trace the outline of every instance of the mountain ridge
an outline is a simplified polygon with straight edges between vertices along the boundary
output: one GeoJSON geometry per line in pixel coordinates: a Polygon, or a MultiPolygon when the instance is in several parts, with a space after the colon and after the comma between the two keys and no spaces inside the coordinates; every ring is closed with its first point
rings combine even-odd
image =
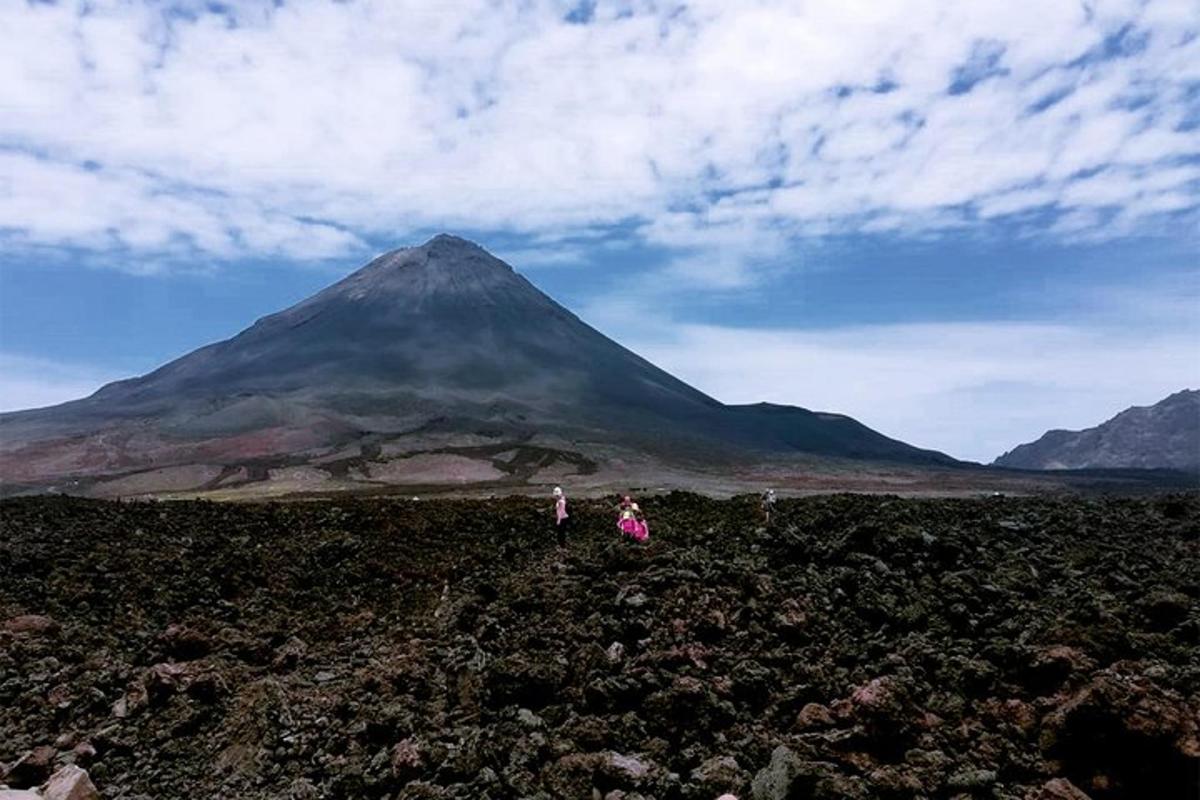
{"type": "Polygon", "coordinates": [[[1099,425],[1080,430],[1051,429],[1034,441],[1020,445],[994,459],[993,466],[1042,470],[1122,468],[1200,471],[1200,390],[1183,389],[1152,405],[1127,408],[1099,425]]]}

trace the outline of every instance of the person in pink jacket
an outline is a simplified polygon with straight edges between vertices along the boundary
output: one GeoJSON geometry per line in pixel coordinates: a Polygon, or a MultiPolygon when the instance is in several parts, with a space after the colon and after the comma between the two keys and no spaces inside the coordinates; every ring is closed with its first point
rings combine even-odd
{"type": "Polygon", "coordinates": [[[626,495],[620,504],[617,525],[624,535],[637,542],[645,542],[648,538],[648,524],[637,503],[633,501],[631,497],[626,495]]]}
{"type": "Polygon", "coordinates": [[[570,518],[567,508],[567,500],[561,487],[556,486],[551,493],[555,499],[555,526],[557,543],[560,548],[565,546],[566,542],[566,536],[570,522],[570,518]]]}

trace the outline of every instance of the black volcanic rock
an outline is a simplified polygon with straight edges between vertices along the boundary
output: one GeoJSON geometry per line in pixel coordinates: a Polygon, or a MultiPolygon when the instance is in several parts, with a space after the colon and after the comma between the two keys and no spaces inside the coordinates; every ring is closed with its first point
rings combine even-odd
{"type": "Polygon", "coordinates": [[[993,461],[996,466],[1030,469],[1132,468],[1143,469],[1162,468],[1192,471],[1200,470],[1200,390],[1184,390],[1171,395],[1153,406],[1129,408],[1101,425],[1080,431],[1051,430],[1034,442],[1020,445],[993,461]]]}
{"type": "Polygon", "coordinates": [[[599,333],[476,244],[443,233],[420,246],[392,251],[301,303],[264,318],[232,338],[196,350],[144,376],[107,385],[88,398],[50,408],[0,415],[0,481],[32,481],[43,475],[100,474],[186,464],[232,465],[267,456],[301,463],[317,449],[435,429],[448,435],[480,433],[518,440],[536,435],[617,446],[668,458],[719,451],[800,453],[929,464],[954,464],[951,458],[889,439],[846,417],[780,406],[726,406],[677,379],[599,333]]]}
{"type": "Polygon", "coordinates": [[[45,765],[77,757],[71,738],[91,748],[89,770],[104,798],[405,798],[644,798],[648,800],[713,800],[721,794],[802,798],[1192,800],[1200,795],[1200,597],[1196,597],[1200,495],[1138,498],[1059,496],[921,500],[848,494],[780,500],[767,531],[756,528],[757,497],[720,501],[678,492],[640,499],[653,531],[643,547],[618,541],[611,517],[615,496],[572,502],[575,525],[564,551],[545,532],[545,500],[519,497],[482,500],[331,499],[300,503],[113,503],[51,496],[0,502],[0,765],[47,746],[45,765]],[[5,630],[5,609],[55,618],[63,627],[57,638],[5,630]],[[206,647],[165,659],[181,630],[205,637],[206,647]]]}

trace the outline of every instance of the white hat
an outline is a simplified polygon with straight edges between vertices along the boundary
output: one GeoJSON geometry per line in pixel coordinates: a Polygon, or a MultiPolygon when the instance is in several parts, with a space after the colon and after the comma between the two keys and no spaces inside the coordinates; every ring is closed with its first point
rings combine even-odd
{"type": "Polygon", "coordinates": [[[561,487],[555,486],[552,492],[553,496],[558,497],[563,496],[563,491],[561,487]]]}

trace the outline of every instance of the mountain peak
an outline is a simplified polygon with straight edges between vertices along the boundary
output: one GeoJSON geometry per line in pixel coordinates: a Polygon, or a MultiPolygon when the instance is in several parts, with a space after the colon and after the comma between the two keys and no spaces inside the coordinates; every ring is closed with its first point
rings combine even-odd
{"type": "Polygon", "coordinates": [[[512,267],[495,256],[479,244],[461,237],[441,232],[413,250],[423,254],[428,262],[450,262],[456,266],[471,263],[503,268],[507,272],[513,272],[512,267]]]}
{"type": "Polygon", "coordinates": [[[418,256],[427,261],[439,261],[467,259],[473,257],[483,257],[503,264],[478,243],[455,235],[443,232],[431,237],[420,245],[401,247],[386,252],[377,258],[376,261],[386,260],[392,263],[399,261],[413,261],[413,256],[418,256]]]}
{"type": "Polygon", "coordinates": [[[427,249],[436,246],[447,248],[471,249],[482,250],[484,249],[477,243],[450,233],[443,232],[436,234],[419,247],[427,249]]]}
{"type": "Polygon", "coordinates": [[[417,246],[404,247],[385,252],[314,299],[336,295],[357,299],[383,295],[390,296],[426,297],[435,294],[489,293],[503,286],[511,287],[516,282],[523,284],[511,266],[494,256],[478,244],[454,235],[442,233],[417,246]]]}

